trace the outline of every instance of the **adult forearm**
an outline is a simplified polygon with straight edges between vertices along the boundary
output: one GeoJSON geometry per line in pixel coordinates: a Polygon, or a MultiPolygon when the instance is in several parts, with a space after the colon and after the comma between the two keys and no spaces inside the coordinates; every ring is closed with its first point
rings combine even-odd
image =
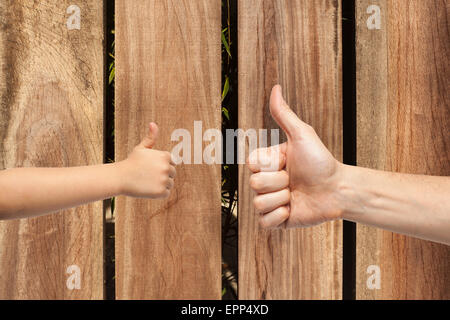
{"type": "Polygon", "coordinates": [[[0,171],[0,220],[30,217],[44,214],[115,196],[120,193],[120,178],[114,164],[107,164],[94,166],[63,168],[20,168],[0,171]]]}
{"type": "Polygon", "coordinates": [[[343,219],[364,224],[428,240],[444,243],[450,245],[450,178],[402,174],[378,171],[363,168],[344,166],[342,170],[342,178],[339,187],[339,195],[343,208],[343,219]]]}

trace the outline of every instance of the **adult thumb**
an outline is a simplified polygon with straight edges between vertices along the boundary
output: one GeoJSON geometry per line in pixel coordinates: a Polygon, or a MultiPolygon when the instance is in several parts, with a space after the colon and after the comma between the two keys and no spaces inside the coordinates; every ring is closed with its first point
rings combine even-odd
{"type": "Polygon", "coordinates": [[[282,90],[280,85],[276,85],[272,90],[270,101],[270,111],[273,118],[282,129],[286,133],[289,138],[292,138],[299,135],[303,124],[304,124],[291,109],[287,104],[282,95],[282,90]]]}
{"type": "Polygon", "coordinates": [[[149,131],[147,135],[145,136],[140,144],[142,147],[150,149],[153,148],[153,147],[156,142],[158,135],[159,129],[157,125],[153,122],[152,121],[149,125],[149,131]]]}

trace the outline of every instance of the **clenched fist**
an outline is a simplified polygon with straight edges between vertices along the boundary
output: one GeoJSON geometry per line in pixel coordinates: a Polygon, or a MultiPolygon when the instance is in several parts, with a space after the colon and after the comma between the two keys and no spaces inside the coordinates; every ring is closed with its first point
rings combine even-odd
{"type": "Polygon", "coordinates": [[[336,160],[323,144],[313,128],[300,120],[283,99],[280,86],[275,86],[272,91],[270,102],[270,109],[272,116],[286,134],[288,141],[281,145],[269,148],[255,150],[249,157],[248,165],[253,174],[250,179],[250,186],[256,193],[254,200],[255,212],[260,215],[260,225],[264,228],[288,228],[310,226],[324,222],[341,218],[342,213],[339,204],[337,189],[342,164],[336,160]],[[268,163],[275,163],[268,171],[268,163]]]}
{"type": "Polygon", "coordinates": [[[126,160],[117,163],[117,167],[121,180],[121,189],[120,193],[127,196],[142,198],[166,198],[170,195],[170,191],[174,185],[174,180],[176,173],[175,165],[171,158],[171,154],[167,152],[155,150],[152,149],[156,141],[158,134],[158,126],[151,122],[148,134],[137,147],[136,146],[126,160]]]}

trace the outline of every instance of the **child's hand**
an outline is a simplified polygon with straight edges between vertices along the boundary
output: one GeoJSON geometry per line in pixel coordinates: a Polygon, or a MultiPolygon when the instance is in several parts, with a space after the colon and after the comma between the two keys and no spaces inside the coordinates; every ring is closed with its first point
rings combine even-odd
{"type": "Polygon", "coordinates": [[[171,154],[167,152],[155,150],[152,149],[156,141],[158,134],[158,126],[154,123],[150,123],[150,128],[149,133],[138,146],[137,145],[126,160],[117,163],[117,167],[121,182],[121,194],[128,196],[142,198],[166,198],[170,195],[170,191],[174,184],[174,180],[176,173],[175,165],[171,159],[171,154]]]}

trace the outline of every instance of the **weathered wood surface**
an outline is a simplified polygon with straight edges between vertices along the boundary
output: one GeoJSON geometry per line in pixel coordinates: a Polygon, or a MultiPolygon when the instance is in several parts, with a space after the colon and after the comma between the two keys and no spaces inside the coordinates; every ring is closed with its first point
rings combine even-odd
{"type": "MultiPolygon", "coordinates": [[[[239,1],[239,125],[241,129],[277,128],[270,116],[268,102],[272,86],[280,82],[288,103],[304,121],[314,126],[319,135],[338,159],[342,159],[342,122],[341,1],[263,0],[239,1]]],[[[239,299],[340,299],[342,295],[342,222],[335,222],[308,229],[283,231],[260,231],[253,207],[253,195],[248,186],[250,171],[241,165],[239,179],[239,299]]]]}
{"type": "MultiPolygon", "coordinates": [[[[65,12],[72,2],[56,0],[42,1],[20,0],[0,0],[0,168],[27,167],[72,166],[102,163],[103,68],[103,6],[101,1],[79,0],[77,4],[81,10],[81,29],[68,30],[66,22],[70,15],[65,12]]],[[[0,299],[101,299],[103,295],[103,229],[102,202],[92,204],[45,217],[0,223],[0,299]],[[81,272],[81,286],[79,290],[69,290],[65,284],[70,275],[65,272],[70,265],[77,265],[81,272]]]]}
{"type": "MultiPolygon", "coordinates": [[[[358,144],[357,149],[358,165],[384,170],[400,172],[449,176],[450,172],[450,117],[449,100],[450,70],[448,60],[450,54],[449,27],[448,23],[450,2],[446,0],[415,1],[411,0],[384,0],[372,1],[357,1],[357,60],[358,144]],[[381,10],[381,29],[369,30],[366,23],[371,14],[366,11],[369,5],[378,5],[381,10]]],[[[357,225],[357,299],[450,299],[450,247],[357,225]],[[381,290],[369,290],[366,283],[369,276],[367,269],[371,264],[381,268],[381,290]]]]}
{"type": "MultiPolygon", "coordinates": [[[[160,127],[160,138],[155,148],[170,151],[177,142],[170,142],[171,132],[181,127],[190,131],[193,140],[194,120],[202,120],[204,129],[221,128],[221,45],[220,41],[221,21],[221,0],[200,0],[186,1],[148,0],[138,1],[116,0],[116,146],[117,160],[124,159],[145,133],[150,121],[155,121],[160,127]]],[[[116,209],[116,290],[118,299],[221,299],[221,236],[220,165],[202,165],[178,165],[175,187],[170,198],[166,201],[137,200],[118,197],[116,209]]]]}

